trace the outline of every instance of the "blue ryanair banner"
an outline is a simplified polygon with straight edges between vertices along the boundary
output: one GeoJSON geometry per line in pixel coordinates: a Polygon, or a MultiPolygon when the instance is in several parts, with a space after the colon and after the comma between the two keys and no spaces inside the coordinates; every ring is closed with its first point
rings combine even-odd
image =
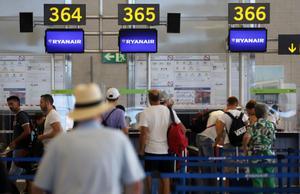
{"type": "Polygon", "coordinates": [[[267,46],[267,30],[264,28],[231,28],[229,31],[229,39],[228,37],[229,45],[229,50],[232,52],[266,52],[267,46]]]}
{"type": "Polygon", "coordinates": [[[122,53],[156,53],[157,51],[157,30],[155,29],[121,29],[119,32],[119,51],[122,53]]]}
{"type": "Polygon", "coordinates": [[[81,29],[47,29],[45,32],[45,44],[46,52],[49,53],[83,53],[84,51],[84,31],[81,29]]]}

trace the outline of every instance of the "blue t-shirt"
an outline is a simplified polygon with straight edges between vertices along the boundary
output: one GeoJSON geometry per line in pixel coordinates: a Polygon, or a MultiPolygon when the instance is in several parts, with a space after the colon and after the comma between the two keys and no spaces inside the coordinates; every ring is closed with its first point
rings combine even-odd
{"type": "Polygon", "coordinates": [[[90,123],[80,124],[75,130],[66,134],[62,134],[53,139],[49,144],[45,154],[43,157],[34,181],[35,185],[40,188],[54,194],[121,194],[123,186],[142,180],[146,176],[130,141],[121,131],[113,130],[101,127],[96,122],[90,123]]]}
{"type": "Polygon", "coordinates": [[[116,108],[107,112],[102,115],[102,119],[105,120],[106,123],[108,127],[119,129],[127,128],[126,127],[125,114],[123,110],[116,108]]]}

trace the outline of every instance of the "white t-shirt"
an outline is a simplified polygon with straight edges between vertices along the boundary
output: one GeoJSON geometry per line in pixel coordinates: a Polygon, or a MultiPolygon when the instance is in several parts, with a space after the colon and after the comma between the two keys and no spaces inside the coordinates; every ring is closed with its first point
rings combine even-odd
{"type": "Polygon", "coordinates": [[[213,140],[214,142],[217,136],[215,125],[217,120],[221,114],[222,116],[224,112],[220,110],[216,111],[214,111],[209,114],[209,117],[207,123],[207,127],[208,127],[210,128],[205,129],[202,133],[199,134],[206,137],[207,137],[213,140]],[[208,126],[210,126],[213,125],[215,126],[210,127],[208,126]]]}
{"type": "MultiPolygon", "coordinates": [[[[218,120],[219,120],[223,123],[225,124],[226,129],[223,129],[229,131],[232,121],[232,119],[225,113],[223,113],[223,114],[219,116],[218,120]]],[[[226,112],[230,112],[234,117],[240,116],[241,112],[242,111],[236,110],[229,110],[226,112]]],[[[229,139],[227,134],[225,130],[225,135],[224,144],[228,144],[229,143],[229,139]]],[[[246,122],[248,121],[248,117],[245,113],[243,116],[243,121],[246,122]]]]}
{"type": "MultiPolygon", "coordinates": [[[[50,125],[56,122],[62,123],[61,122],[60,117],[57,111],[53,109],[47,114],[44,125],[44,133],[42,134],[47,134],[51,132],[52,130],[52,126],[50,125]]],[[[45,146],[50,140],[51,139],[49,139],[45,139],[42,141],[45,146]]]]}
{"type": "MultiPolygon", "coordinates": [[[[169,109],[166,106],[162,105],[155,105],[147,108],[141,113],[140,117],[139,126],[149,127],[149,136],[148,134],[145,150],[146,153],[159,154],[167,154],[168,152],[167,135],[167,131],[169,126],[171,122],[169,109]]],[[[175,120],[176,124],[181,122],[175,112],[173,110],[175,120]]]]}

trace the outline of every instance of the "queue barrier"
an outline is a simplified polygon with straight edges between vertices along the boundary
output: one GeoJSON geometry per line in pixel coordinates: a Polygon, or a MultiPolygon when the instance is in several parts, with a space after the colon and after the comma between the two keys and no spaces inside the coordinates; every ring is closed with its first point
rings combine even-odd
{"type": "MultiPolygon", "coordinates": [[[[147,160],[175,160],[180,162],[181,167],[179,172],[169,173],[146,173],[147,176],[152,176],[154,179],[152,187],[158,190],[158,181],[154,180],[160,178],[169,178],[178,179],[181,181],[175,187],[174,193],[183,193],[197,191],[218,192],[222,193],[227,192],[239,192],[252,193],[256,192],[271,193],[300,193],[300,188],[298,184],[297,187],[291,187],[290,182],[284,188],[281,180],[285,178],[289,180],[293,178],[298,178],[300,181],[300,172],[291,172],[291,167],[300,167],[300,162],[299,150],[294,150],[294,152],[290,150],[280,150],[290,153],[295,153],[297,155],[258,156],[231,156],[209,157],[200,157],[196,156],[182,157],[170,156],[164,157],[146,156],[142,159],[147,160]],[[194,173],[185,171],[186,167],[199,167],[201,166],[216,167],[220,168],[229,167],[258,167],[256,166],[264,167],[268,166],[277,167],[277,173],[261,174],[239,173],[240,174],[230,173],[219,173],[194,173]],[[245,187],[223,187],[223,179],[240,179],[263,178],[267,178],[270,177],[278,178],[278,188],[249,188],[245,189],[245,187]],[[196,185],[188,185],[188,179],[216,179],[220,180],[219,186],[215,187],[196,185]],[[249,162],[252,160],[260,160],[263,159],[272,159],[278,162],[267,164],[257,164],[249,162]],[[282,168],[287,168],[288,172],[282,172],[282,168]],[[227,160],[235,160],[235,162],[226,162],[227,160]],[[215,161],[214,163],[206,161],[215,161]],[[243,161],[241,162],[236,162],[237,161],[243,161]]],[[[33,157],[28,157],[24,158],[18,157],[16,158],[0,157],[1,161],[9,162],[13,161],[28,162],[39,162],[41,158],[33,157]]],[[[11,181],[21,179],[30,180],[34,180],[34,175],[21,175],[17,176],[10,176],[11,181]]],[[[223,150],[227,152],[231,150],[223,150]]]]}

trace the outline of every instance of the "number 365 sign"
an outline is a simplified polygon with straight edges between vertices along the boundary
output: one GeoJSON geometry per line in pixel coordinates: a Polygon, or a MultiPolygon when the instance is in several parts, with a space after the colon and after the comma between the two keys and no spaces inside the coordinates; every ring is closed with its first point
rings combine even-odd
{"type": "Polygon", "coordinates": [[[159,4],[118,4],[118,24],[121,25],[158,25],[159,23],[159,4]]]}

